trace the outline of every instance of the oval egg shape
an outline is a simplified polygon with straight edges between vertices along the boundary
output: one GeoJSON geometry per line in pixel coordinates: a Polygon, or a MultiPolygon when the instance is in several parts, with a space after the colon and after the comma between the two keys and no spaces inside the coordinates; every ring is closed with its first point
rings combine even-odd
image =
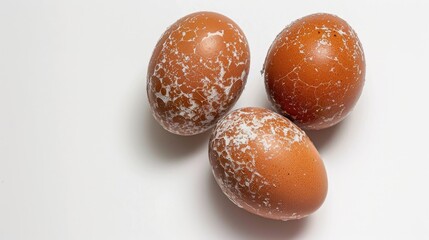
{"type": "Polygon", "coordinates": [[[250,53],[247,40],[241,29],[230,19],[220,14],[211,12],[198,12],[183,17],[167,29],[157,44],[150,61],[147,77],[147,93],[153,116],[167,131],[180,135],[193,135],[201,133],[212,127],[236,102],[244,89],[249,71],[250,63],[250,53]]]}
{"type": "Polygon", "coordinates": [[[226,196],[238,206],[250,212],[266,218],[286,221],[305,217],[317,210],[323,203],[327,193],[328,183],[324,165],[315,147],[303,131],[286,118],[270,110],[262,108],[242,108],[232,112],[218,122],[211,136],[209,144],[209,157],[215,179],[226,196]]]}
{"type": "Polygon", "coordinates": [[[360,96],[365,82],[365,59],[362,46],[354,30],[342,19],[336,16],[328,14],[314,14],[302,18],[295,21],[285,28],[275,39],[268,52],[264,65],[264,74],[266,90],[270,101],[278,112],[294,121],[300,128],[317,130],[333,126],[343,120],[352,110],[360,96]]]}

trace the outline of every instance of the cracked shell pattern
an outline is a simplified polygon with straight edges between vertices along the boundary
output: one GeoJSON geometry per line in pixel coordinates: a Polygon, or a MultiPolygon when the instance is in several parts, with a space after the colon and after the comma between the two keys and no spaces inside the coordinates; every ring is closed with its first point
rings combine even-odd
{"type": "Polygon", "coordinates": [[[295,21],[288,26],[278,35],[268,51],[263,70],[264,74],[267,93],[271,102],[276,110],[283,115],[288,117],[301,127],[307,129],[323,129],[334,125],[341,121],[350,113],[360,96],[365,80],[365,58],[361,44],[354,30],[343,20],[336,16],[328,14],[314,14],[302,18],[295,21]]]}
{"type": "Polygon", "coordinates": [[[149,65],[147,77],[147,92],[153,116],[167,130],[178,135],[194,135],[206,131],[235,104],[244,88],[249,71],[250,61],[250,53],[247,41],[241,29],[230,19],[222,15],[211,12],[197,12],[184,17],[168,28],[156,45],[149,65]]]}
{"type": "Polygon", "coordinates": [[[286,118],[270,110],[262,108],[242,108],[232,112],[218,122],[211,136],[209,144],[209,157],[215,179],[226,196],[238,206],[252,213],[268,218],[280,220],[287,220],[303,218],[315,211],[322,205],[327,193],[327,177],[323,162],[313,144],[303,131],[286,118]]]}

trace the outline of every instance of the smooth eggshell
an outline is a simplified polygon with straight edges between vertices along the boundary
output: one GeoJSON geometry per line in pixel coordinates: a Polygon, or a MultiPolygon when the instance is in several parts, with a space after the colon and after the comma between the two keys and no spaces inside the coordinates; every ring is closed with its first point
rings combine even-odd
{"type": "Polygon", "coordinates": [[[178,135],[194,135],[205,131],[214,125],[216,121],[230,109],[238,99],[245,85],[249,70],[250,62],[250,54],[246,38],[240,28],[230,19],[220,14],[209,12],[196,12],[180,19],[166,30],[156,46],[149,64],[147,79],[147,93],[154,118],[167,130],[178,135]]]}
{"type": "Polygon", "coordinates": [[[321,129],[333,126],[345,118],[355,105],[361,93],[365,79],[365,62],[364,53],[360,42],[355,32],[344,20],[336,16],[328,14],[313,14],[297,20],[285,28],[276,38],[268,52],[264,66],[264,73],[266,89],[270,100],[277,111],[293,120],[299,126],[306,129],[321,129]]]}
{"type": "Polygon", "coordinates": [[[209,144],[209,157],[215,179],[228,198],[238,206],[252,213],[268,218],[280,220],[298,219],[306,216],[317,210],[323,203],[327,193],[327,177],[323,162],[313,144],[303,131],[286,118],[270,110],[262,108],[243,108],[232,112],[218,122],[211,136],[209,144]]]}

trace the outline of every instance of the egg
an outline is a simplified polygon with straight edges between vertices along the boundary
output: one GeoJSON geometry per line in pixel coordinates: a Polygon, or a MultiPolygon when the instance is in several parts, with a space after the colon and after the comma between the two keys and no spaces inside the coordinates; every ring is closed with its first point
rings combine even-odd
{"type": "Polygon", "coordinates": [[[269,50],[263,68],[266,90],[270,100],[276,110],[283,115],[288,117],[301,128],[317,130],[330,127],[342,121],[351,111],[360,97],[365,81],[365,59],[362,46],[355,32],[346,21],[336,16],[328,14],[314,14],[302,18],[295,21],[288,26],[276,37],[269,50]]]}
{"type": "Polygon", "coordinates": [[[212,12],[196,12],[180,19],[168,28],[157,43],[150,60],[147,76],[147,93],[153,116],[166,130],[179,135],[193,135],[201,133],[212,127],[218,119],[225,115],[238,99],[244,89],[249,71],[250,61],[250,52],[246,37],[237,24],[225,16],[212,12]]]}
{"type": "Polygon", "coordinates": [[[226,196],[238,206],[250,212],[266,218],[281,220],[287,220],[303,218],[317,210],[323,203],[327,193],[327,177],[324,165],[315,147],[303,131],[286,118],[268,109],[250,107],[236,110],[227,115],[218,122],[211,136],[209,144],[209,157],[215,179],[226,196]]]}

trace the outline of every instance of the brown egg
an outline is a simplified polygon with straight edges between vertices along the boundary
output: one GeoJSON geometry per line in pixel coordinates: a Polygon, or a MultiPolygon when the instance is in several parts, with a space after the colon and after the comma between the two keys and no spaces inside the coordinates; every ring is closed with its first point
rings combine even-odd
{"type": "Polygon", "coordinates": [[[198,12],[183,17],[167,29],[157,44],[150,61],[147,77],[147,93],[153,115],[158,122],[167,130],[173,133],[181,135],[194,135],[205,131],[214,125],[217,120],[224,115],[237,101],[245,85],[249,70],[250,62],[250,55],[247,41],[241,29],[230,19],[220,14],[211,12],[198,12]]]}
{"type": "Polygon", "coordinates": [[[269,50],[264,65],[264,73],[266,89],[270,100],[277,111],[293,120],[297,125],[305,129],[323,129],[334,125],[343,120],[352,109],[360,96],[365,80],[365,62],[364,53],[360,42],[354,30],[343,20],[336,16],[328,14],[315,14],[298,19],[288,26],[277,36],[269,50]]]}
{"type": "Polygon", "coordinates": [[[327,178],[324,166],[315,147],[303,131],[286,118],[270,110],[262,108],[244,108],[233,111],[218,122],[211,136],[209,147],[209,157],[215,179],[228,198],[238,206],[252,213],[268,218],[280,220],[287,220],[303,218],[317,210],[323,203],[327,193],[327,178]]]}

